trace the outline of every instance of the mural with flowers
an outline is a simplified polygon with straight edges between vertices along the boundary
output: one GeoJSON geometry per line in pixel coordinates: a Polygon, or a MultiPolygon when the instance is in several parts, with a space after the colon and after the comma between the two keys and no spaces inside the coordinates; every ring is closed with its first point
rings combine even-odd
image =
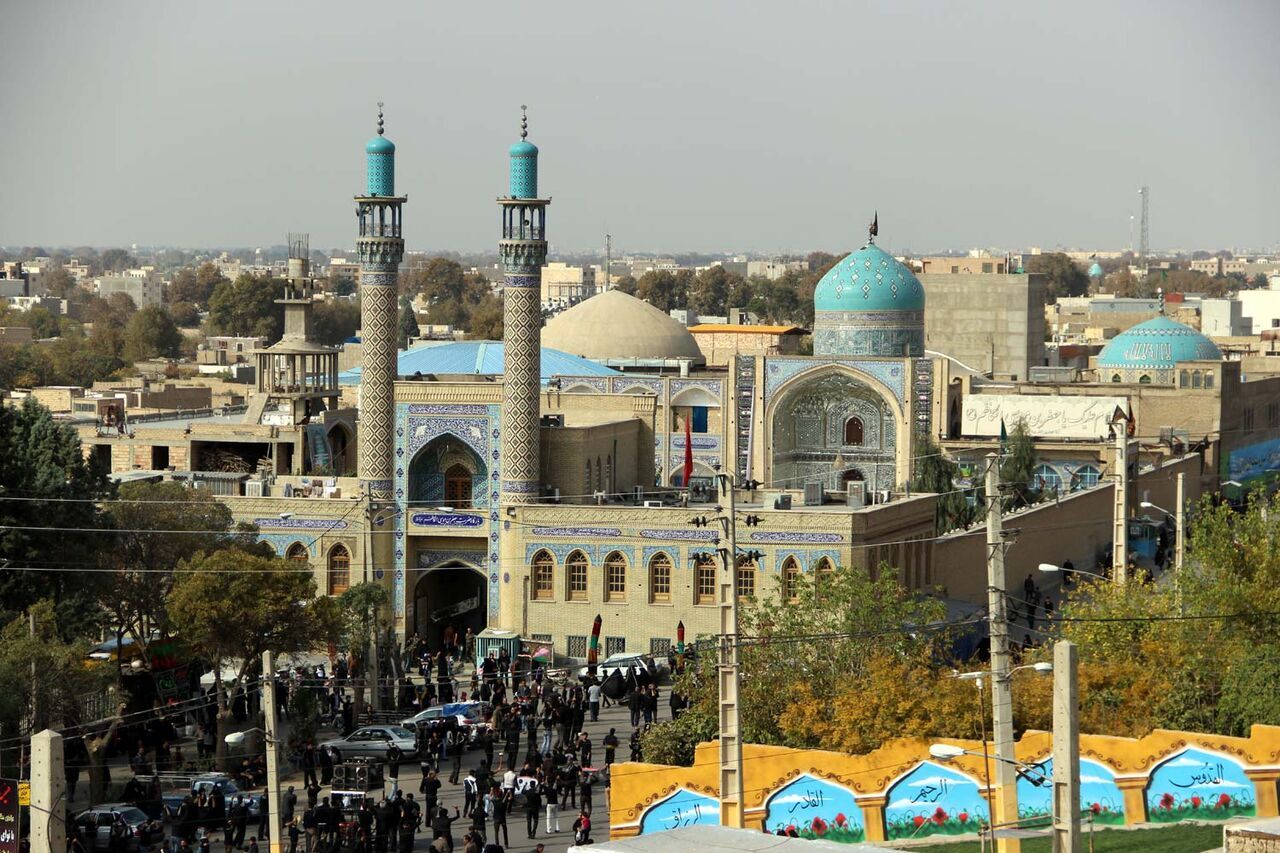
{"type": "Polygon", "coordinates": [[[1146,794],[1148,819],[1153,822],[1172,822],[1184,820],[1223,820],[1235,816],[1253,816],[1255,812],[1255,788],[1239,762],[1227,756],[1195,748],[1188,748],[1160,764],[1151,775],[1146,794]]]}
{"type": "Polygon", "coordinates": [[[923,762],[889,789],[885,817],[887,839],[923,838],[932,835],[958,835],[976,832],[980,823],[989,821],[988,804],[981,794],[979,784],[976,780],[956,770],[930,762],[923,762]]]}
{"type": "Polygon", "coordinates": [[[861,809],[857,806],[852,790],[807,774],[802,775],[776,791],[766,802],[764,825],[769,832],[781,831],[810,839],[818,838],[843,843],[863,842],[866,836],[861,809]]]}
{"type": "MultiPolygon", "coordinates": [[[[1093,822],[1100,825],[1123,825],[1125,821],[1124,797],[1115,781],[1115,774],[1111,769],[1100,763],[1089,759],[1080,759],[1080,800],[1082,812],[1091,813],[1093,822]]],[[[1047,822],[1052,813],[1052,783],[1047,781],[1037,787],[1029,773],[1020,777],[1017,784],[1017,791],[1020,819],[1024,820],[1044,816],[1047,822]]],[[[1050,758],[1030,766],[1048,780],[1052,780],[1054,761],[1050,758]]]]}

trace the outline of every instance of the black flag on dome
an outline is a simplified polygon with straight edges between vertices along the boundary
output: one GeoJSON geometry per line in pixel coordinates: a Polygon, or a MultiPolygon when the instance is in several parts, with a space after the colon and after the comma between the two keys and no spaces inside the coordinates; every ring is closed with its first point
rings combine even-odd
{"type": "Polygon", "coordinates": [[[872,222],[869,227],[869,239],[873,241],[876,236],[878,236],[878,209],[874,214],[872,222]]]}

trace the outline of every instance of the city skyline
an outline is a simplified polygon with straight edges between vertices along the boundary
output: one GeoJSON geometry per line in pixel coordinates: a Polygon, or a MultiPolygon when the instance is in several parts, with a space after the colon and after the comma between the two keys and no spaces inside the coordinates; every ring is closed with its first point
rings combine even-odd
{"type": "Polygon", "coordinates": [[[387,134],[399,146],[399,186],[415,203],[405,226],[408,247],[475,252],[491,245],[493,197],[503,192],[503,153],[519,132],[519,103],[530,103],[530,133],[542,149],[544,191],[557,198],[553,223],[562,253],[593,249],[610,230],[631,250],[781,252],[856,248],[874,209],[883,215],[882,245],[891,250],[1000,245],[1126,248],[1139,184],[1151,185],[1152,248],[1272,247],[1280,237],[1280,217],[1265,197],[1280,175],[1266,144],[1280,124],[1255,103],[1280,80],[1264,41],[1280,14],[1265,3],[1235,3],[1230,16],[1188,4],[1138,7],[1077,6],[1070,19],[1009,3],[937,9],[928,5],[833,7],[824,3],[740,11],[726,3],[653,5],[642,15],[575,4],[506,9],[500,24],[470,8],[419,9],[392,3],[380,17],[319,3],[305,22],[283,9],[240,5],[176,10],[152,4],[116,8],[33,6],[12,13],[14,74],[0,81],[0,98],[17,118],[0,137],[9,204],[0,210],[0,245],[264,246],[263,235],[307,229],[318,247],[350,244],[349,198],[360,189],[363,144],[373,134],[377,100],[387,101],[387,134]],[[539,44],[531,67],[512,48],[539,44]]]}

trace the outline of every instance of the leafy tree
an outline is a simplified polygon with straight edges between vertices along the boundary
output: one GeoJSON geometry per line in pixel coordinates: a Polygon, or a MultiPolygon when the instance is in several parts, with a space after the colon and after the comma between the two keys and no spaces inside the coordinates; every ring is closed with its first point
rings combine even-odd
{"type": "Polygon", "coordinates": [[[504,332],[504,315],[502,298],[496,295],[490,294],[478,302],[472,311],[469,319],[470,329],[468,337],[473,339],[484,340],[502,340],[504,332]]]}
{"type": "Polygon", "coordinates": [[[930,440],[920,446],[920,456],[916,459],[912,490],[938,494],[936,508],[936,531],[940,535],[954,529],[968,525],[975,517],[975,508],[969,503],[969,495],[956,489],[955,484],[959,477],[959,466],[947,457],[936,443],[930,440]]]}
{"type": "Polygon", "coordinates": [[[410,339],[417,338],[420,334],[415,312],[408,296],[402,296],[400,300],[399,345],[400,349],[407,349],[410,339]]]}
{"type": "Polygon", "coordinates": [[[262,653],[294,654],[312,650],[335,630],[323,621],[324,609],[316,607],[316,586],[310,568],[288,560],[247,554],[240,549],[226,549],[209,554],[200,554],[180,564],[177,579],[166,601],[170,616],[187,643],[212,663],[217,688],[216,745],[219,766],[225,768],[225,734],[231,715],[229,699],[220,674],[224,665],[237,665],[237,680],[243,681],[259,666],[262,653]]]}
{"type": "Polygon", "coordinates": [[[125,361],[130,363],[158,357],[177,357],[184,339],[170,315],[162,307],[154,305],[140,310],[132,316],[125,330],[122,357],[125,361]]]}
{"type": "Polygon", "coordinates": [[[124,293],[114,293],[104,299],[96,296],[89,299],[85,308],[85,315],[88,321],[96,326],[100,325],[123,329],[137,310],[137,306],[129,295],[124,293]]]}
{"type": "Polygon", "coordinates": [[[355,335],[360,326],[360,305],[345,300],[328,300],[314,304],[312,313],[313,333],[318,342],[327,345],[338,345],[355,335]]]}
{"type": "Polygon", "coordinates": [[[685,269],[674,273],[666,270],[658,270],[645,273],[638,281],[635,295],[651,304],[664,312],[685,307],[687,302],[688,284],[692,274],[685,269]]]}
{"type": "Polygon", "coordinates": [[[112,248],[102,252],[98,260],[101,271],[105,273],[118,272],[137,266],[137,260],[127,250],[112,248]]]}
{"type": "Polygon", "coordinates": [[[214,264],[206,262],[196,269],[184,267],[176,271],[166,291],[166,301],[170,303],[187,302],[199,306],[206,306],[216,286],[226,280],[214,264]]]}
{"type": "Polygon", "coordinates": [[[24,610],[46,596],[57,602],[60,614],[80,613],[80,604],[92,598],[98,577],[94,572],[65,571],[69,567],[91,568],[105,541],[98,531],[103,525],[102,515],[94,501],[111,497],[113,490],[104,470],[88,463],[73,427],[55,421],[47,409],[29,399],[19,406],[0,406],[0,493],[15,500],[0,501],[0,564],[10,568],[0,573],[0,606],[13,610],[24,610]]]}
{"type": "Polygon", "coordinates": [[[351,277],[343,275],[331,275],[329,289],[333,294],[341,296],[348,296],[356,292],[356,283],[351,277]]]}
{"type": "MultiPolygon", "coordinates": [[[[371,641],[375,641],[374,634],[378,627],[379,617],[389,603],[389,598],[385,587],[376,582],[370,581],[353,585],[343,592],[339,599],[342,629],[340,638],[342,645],[349,651],[350,671],[351,677],[357,679],[367,675],[371,641]]],[[[359,714],[363,711],[364,695],[364,684],[357,681],[355,687],[355,712],[359,714]]]]}
{"type": "Polygon", "coordinates": [[[638,285],[636,279],[629,275],[622,275],[614,284],[612,289],[618,290],[628,295],[637,296],[638,285]]]}
{"type": "Polygon", "coordinates": [[[1088,292],[1089,281],[1086,271],[1068,256],[1061,252],[1029,256],[1025,261],[1025,268],[1028,273],[1037,273],[1046,276],[1046,301],[1050,303],[1056,302],[1058,298],[1080,296],[1084,295],[1088,292]]]}
{"type": "Polygon", "coordinates": [[[76,281],[72,275],[61,267],[56,267],[43,276],[43,287],[49,295],[60,298],[70,298],[78,289],[76,281]]]}
{"type": "Polygon", "coordinates": [[[190,302],[173,302],[168,305],[168,312],[174,323],[180,328],[190,328],[198,326],[200,321],[199,313],[196,305],[190,302]]]}
{"type": "Polygon", "coordinates": [[[43,307],[37,306],[26,312],[24,325],[29,326],[35,339],[40,340],[59,336],[61,329],[58,318],[47,309],[43,307]]]}
{"type": "Polygon", "coordinates": [[[1032,504],[1039,499],[1040,491],[1033,483],[1036,464],[1036,454],[1034,441],[1024,420],[1019,419],[1008,432],[1008,438],[1002,451],[999,471],[1001,485],[1006,491],[1005,508],[1009,510],[1032,504]]]}
{"type": "Polygon", "coordinates": [[[471,311],[487,296],[493,294],[484,276],[466,273],[461,265],[453,259],[442,257],[432,257],[423,268],[414,271],[400,280],[404,283],[404,293],[410,295],[422,293],[427,303],[427,321],[434,325],[448,325],[461,329],[468,328],[471,311]]]}
{"type": "Polygon", "coordinates": [[[208,324],[211,333],[216,335],[263,336],[272,341],[279,339],[283,330],[283,307],[274,302],[283,284],[275,279],[258,278],[244,273],[233,282],[223,281],[215,286],[209,299],[208,312],[208,324]]]}
{"type": "Polygon", "coordinates": [[[733,307],[735,298],[741,299],[744,292],[749,293],[750,288],[742,276],[726,271],[723,266],[714,266],[705,270],[694,278],[688,296],[689,307],[697,313],[705,315],[726,316],[729,307],[733,307]]]}

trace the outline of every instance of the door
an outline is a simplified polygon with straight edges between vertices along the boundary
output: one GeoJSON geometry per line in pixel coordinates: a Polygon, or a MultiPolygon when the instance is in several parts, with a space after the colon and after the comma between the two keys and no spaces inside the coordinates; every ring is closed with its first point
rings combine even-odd
{"type": "Polygon", "coordinates": [[[464,466],[456,463],[445,472],[445,501],[447,505],[456,508],[472,508],[472,479],[471,472],[464,466]]]}

